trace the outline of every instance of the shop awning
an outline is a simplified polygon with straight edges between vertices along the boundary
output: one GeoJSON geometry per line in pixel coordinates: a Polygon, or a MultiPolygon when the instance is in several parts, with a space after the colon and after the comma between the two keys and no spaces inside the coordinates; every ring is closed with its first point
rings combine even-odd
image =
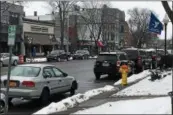
{"type": "Polygon", "coordinates": [[[51,38],[53,39],[51,41],[49,35],[45,34],[38,34],[30,33],[26,33],[25,36],[25,43],[29,43],[29,39],[27,38],[32,38],[32,44],[37,45],[53,45],[58,44],[58,43],[55,38],[51,38]]]}

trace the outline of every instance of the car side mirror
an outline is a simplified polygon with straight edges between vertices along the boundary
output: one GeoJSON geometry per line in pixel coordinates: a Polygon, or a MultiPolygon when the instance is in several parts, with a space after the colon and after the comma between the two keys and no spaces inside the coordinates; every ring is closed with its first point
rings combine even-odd
{"type": "Polygon", "coordinates": [[[67,73],[63,73],[63,76],[66,77],[69,75],[67,73]]]}
{"type": "Polygon", "coordinates": [[[43,76],[45,79],[49,77],[49,75],[45,75],[47,74],[43,75],[43,76]]]}
{"type": "Polygon", "coordinates": [[[43,74],[43,76],[45,79],[51,77],[49,74],[43,74]]]}

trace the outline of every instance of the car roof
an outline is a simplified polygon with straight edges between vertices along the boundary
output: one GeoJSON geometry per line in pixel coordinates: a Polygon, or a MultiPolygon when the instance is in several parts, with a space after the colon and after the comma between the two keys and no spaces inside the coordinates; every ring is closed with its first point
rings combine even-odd
{"type": "Polygon", "coordinates": [[[23,64],[21,65],[17,65],[20,66],[27,66],[38,67],[42,67],[53,66],[55,65],[47,64],[23,64]]]}

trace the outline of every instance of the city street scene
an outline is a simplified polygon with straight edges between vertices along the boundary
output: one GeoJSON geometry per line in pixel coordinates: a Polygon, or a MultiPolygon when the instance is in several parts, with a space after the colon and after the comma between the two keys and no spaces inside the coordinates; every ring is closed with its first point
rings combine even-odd
{"type": "Polygon", "coordinates": [[[81,1],[75,0],[26,1],[15,0],[13,1],[0,1],[0,94],[0,114],[30,114],[34,115],[39,114],[173,114],[173,72],[173,6],[173,1],[120,1],[98,0],[81,1]]]}

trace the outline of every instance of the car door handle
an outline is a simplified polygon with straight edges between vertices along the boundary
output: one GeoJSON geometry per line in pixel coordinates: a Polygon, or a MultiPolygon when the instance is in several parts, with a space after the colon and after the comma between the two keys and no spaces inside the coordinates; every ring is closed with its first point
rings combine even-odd
{"type": "Polygon", "coordinates": [[[59,82],[62,82],[62,80],[59,80],[59,82]]]}
{"type": "Polygon", "coordinates": [[[47,81],[48,84],[51,82],[47,81]]]}

